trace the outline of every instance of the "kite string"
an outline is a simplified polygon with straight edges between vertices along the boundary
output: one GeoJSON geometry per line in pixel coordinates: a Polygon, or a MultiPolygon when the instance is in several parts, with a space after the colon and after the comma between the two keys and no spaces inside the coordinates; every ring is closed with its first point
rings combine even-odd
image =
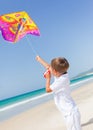
{"type": "MultiPolygon", "coordinates": [[[[28,42],[28,43],[32,50],[34,55],[37,56],[39,54],[37,52],[34,48],[28,37],[26,35],[26,38],[28,42]]],[[[40,66],[42,66],[41,63],[40,66]]]]}
{"type": "Polygon", "coordinates": [[[26,38],[28,42],[28,43],[32,50],[35,56],[38,55],[37,51],[35,50],[32,44],[27,36],[26,37],[26,38]]]}

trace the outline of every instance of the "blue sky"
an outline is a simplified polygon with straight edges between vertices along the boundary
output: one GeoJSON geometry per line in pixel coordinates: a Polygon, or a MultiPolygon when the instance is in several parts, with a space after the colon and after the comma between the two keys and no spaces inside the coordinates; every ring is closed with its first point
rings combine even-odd
{"type": "Polygon", "coordinates": [[[5,41],[0,32],[0,99],[1,99],[28,92],[32,91],[32,90],[41,88],[45,86],[45,80],[43,77],[44,68],[35,60],[35,55],[32,50],[31,45],[36,50],[37,54],[44,58],[49,64],[52,58],[61,56],[67,58],[70,64],[69,74],[71,78],[72,77],[82,72],[92,68],[93,66],[92,55],[93,57],[93,1],[91,0],[36,0],[30,0],[26,1],[26,0],[21,1],[17,0],[15,1],[7,0],[9,1],[4,0],[0,2],[0,15],[15,12],[21,11],[25,11],[28,13],[38,26],[41,34],[40,37],[30,35],[26,36],[28,37],[30,42],[28,43],[26,37],[22,38],[20,41],[15,44],[13,44],[7,41],[5,41]]]}

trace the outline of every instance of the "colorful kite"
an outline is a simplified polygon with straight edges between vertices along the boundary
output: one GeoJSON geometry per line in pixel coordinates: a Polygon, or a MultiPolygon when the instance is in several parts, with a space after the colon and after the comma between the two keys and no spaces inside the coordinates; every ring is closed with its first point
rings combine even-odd
{"type": "Polygon", "coordinates": [[[22,11],[24,12],[18,12],[9,14],[1,15],[0,18],[0,29],[2,33],[3,38],[8,41],[12,42],[16,42],[22,38],[27,34],[30,34],[39,36],[40,34],[38,27],[36,25],[26,12],[22,11]]]}

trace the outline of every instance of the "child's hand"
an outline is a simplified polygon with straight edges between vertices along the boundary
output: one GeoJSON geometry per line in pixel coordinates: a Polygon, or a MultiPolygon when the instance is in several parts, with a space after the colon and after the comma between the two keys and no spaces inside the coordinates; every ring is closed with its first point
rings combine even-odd
{"type": "Polygon", "coordinates": [[[40,61],[41,57],[40,59],[40,56],[36,56],[36,60],[39,61],[40,61]]]}
{"type": "Polygon", "coordinates": [[[51,66],[44,60],[39,56],[37,54],[36,59],[39,63],[40,63],[47,69],[51,66]]]}
{"type": "Polygon", "coordinates": [[[44,78],[51,78],[51,74],[49,69],[47,69],[44,74],[44,78]]]}

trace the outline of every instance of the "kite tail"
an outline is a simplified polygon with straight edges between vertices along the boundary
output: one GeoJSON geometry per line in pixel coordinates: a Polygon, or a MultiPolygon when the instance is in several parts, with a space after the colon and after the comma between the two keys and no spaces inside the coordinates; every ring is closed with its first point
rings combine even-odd
{"type": "Polygon", "coordinates": [[[35,56],[38,55],[37,51],[35,50],[32,44],[27,36],[26,35],[27,42],[28,40],[29,45],[31,48],[35,56]]]}

